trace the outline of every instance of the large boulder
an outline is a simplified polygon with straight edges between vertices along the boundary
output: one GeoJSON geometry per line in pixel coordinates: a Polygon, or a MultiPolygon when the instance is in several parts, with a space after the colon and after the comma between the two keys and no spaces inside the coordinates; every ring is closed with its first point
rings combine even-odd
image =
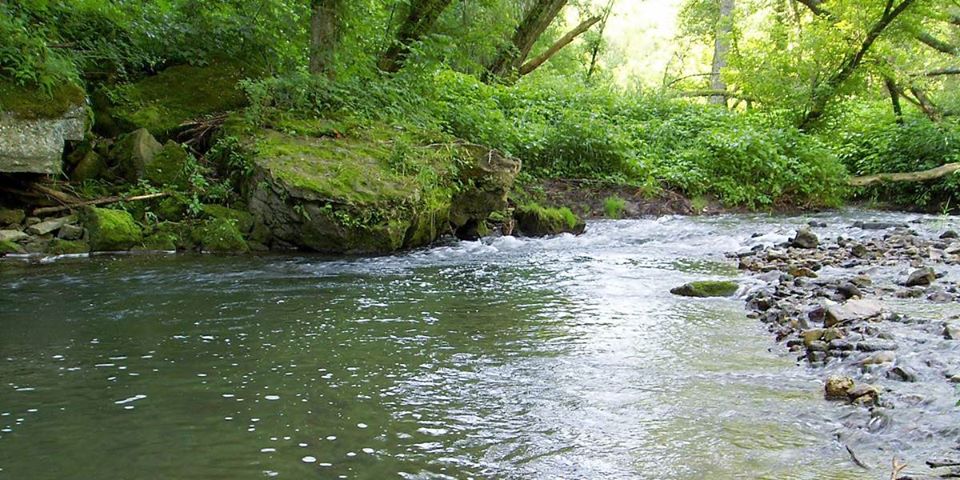
{"type": "Polygon", "coordinates": [[[518,206],[514,211],[514,219],[516,223],[516,229],[521,235],[531,237],[540,237],[565,233],[578,235],[584,232],[586,227],[585,222],[568,208],[546,208],[536,204],[518,206]]]}
{"type": "Polygon", "coordinates": [[[58,174],[62,172],[62,157],[66,140],[78,141],[83,139],[88,129],[88,111],[83,90],[75,85],[68,84],[55,87],[51,93],[19,87],[0,79],[0,172],[21,173],[58,174]]]}
{"type": "Polygon", "coordinates": [[[88,207],[81,213],[81,220],[89,235],[89,245],[91,251],[124,251],[129,250],[141,244],[142,240],[142,231],[129,213],[125,211],[92,207],[88,207]]]}
{"type": "Polygon", "coordinates": [[[824,322],[825,326],[829,328],[834,326],[873,319],[880,316],[883,312],[883,305],[877,301],[862,299],[853,299],[839,305],[831,305],[827,307],[824,322]]]}
{"type": "Polygon", "coordinates": [[[246,105],[246,96],[236,87],[239,81],[250,75],[242,66],[220,63],[216,63],[206,66],[195,66],[183,65],[170,67],[155,75],[122,87],[111,97],[119,99],[114,105],[105,105],[109,102],[99,102],[98,118],[110,119],[99,123],[112,123],[117,130],[126,131],[144,128],[163,140],[172,138],[185,122],[202,118],[211,114],[235,110],[246,105]]]}
{"type": "Polygon", "coordinates": [[[285,129],[259,131],[245,142],[254,168],[248,183],[249,209],[254,216],[255,230],[269,229],[269,240],[273,248],[298,248],[330,253],[384,253],[427,245],[439,237],[471,223],[485,222],[490,213],[506,207],[506,196],[519,169],[519,162],[488,149],[452,142],[441,147],[427,143],[414,134],[380,126],[329,136],[323,135],[322,121],[306,121],[285,129]]]}

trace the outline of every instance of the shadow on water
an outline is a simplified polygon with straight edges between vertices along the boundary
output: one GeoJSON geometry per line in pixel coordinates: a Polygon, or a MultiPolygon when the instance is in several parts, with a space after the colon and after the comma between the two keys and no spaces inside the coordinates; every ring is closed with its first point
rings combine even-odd
{"type": "Polygon", "coordinates": [[[70,260],[30,268],[0,263],[0,478],[144,478],[575,478],[876,478],[856,468],[830,434],[841,413],[819,398],[820,380],[777,349],[759,324],[746,318],[740,300],[691,301],[670,296],[669,289],[690,279],[736,276],[721,254],[748,245],[752,229],[775,233],[797,221],[764,217],[597,222],[585,236],[534,240],[508,238],[453,244],[391,257],[336,260],[317,257],[141,257],[70,260]]]}

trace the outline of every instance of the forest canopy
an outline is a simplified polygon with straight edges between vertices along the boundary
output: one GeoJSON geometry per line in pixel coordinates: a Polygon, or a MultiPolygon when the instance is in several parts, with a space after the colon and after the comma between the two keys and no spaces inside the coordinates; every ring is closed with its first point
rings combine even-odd
{"type": "Polygon", "coordinates": [[[266,122],[280,114],[372,121],[436,131],[499,149],[524,160],[524,175],[536,178],[579,178],[631,184],[650,191],[673,189],[691,196],[712,195],[727,204],[762,208],[781,204],[836,205],[846,197],[879,198],[918,208],[950,208],[959,188],[956,174],[933,181],[848,189],[847,176],[925,170],[960,161],[957,80],[960,70],[960,2],[950,0],[683,0],[677,12],[677,29],[670,42],[672,57],[663,70],[626,79],[619,69],[632,54],[609,41],[608,23],[627,9],[641,10],[653,1],[481,0],[167,0],[152,2],[124,0],[23,0],[0,3],[0,106],[12,102],[2,93],[24,88],[52,96],[65,84],[116,97],[127,85],[179,65],[227,65],[242,72],[236,89],[248,98],[244,117],[253,124],[266,122]]]}

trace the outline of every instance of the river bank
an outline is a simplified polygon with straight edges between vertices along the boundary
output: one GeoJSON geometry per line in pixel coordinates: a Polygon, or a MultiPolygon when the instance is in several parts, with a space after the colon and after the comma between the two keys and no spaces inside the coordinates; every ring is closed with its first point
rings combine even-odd
{"type": "Polygon", "coordinates": [[[755,232],[751,248],[729,254],[754,283],[745,298],[750,317],[763,322],[779,343],[796,356],[798,363],[822,375],[825,399],[844,404],[844,422],[834,431],[838,442],[847,447],[856,463],[868,448],[871,461],[863,467],[875,471],[891,470],[891,461],[908,462],[907,469],[894,478],[910,479],[951,477],[960,473],[960,435],[955,422],[960,394],[960,242],[951,217],[916,218],[908,222],[901,217],[894,220],[865,220],[837,226],[814,219],[788,239],[773,232],[755,232]],[[945,448],[924,449],[930,455],[924,459],[899,457],[897,452],[906,447],[932,443],[946,444],[945,448]],[[882,460],[883,452],[891,458],[882,460]]]}

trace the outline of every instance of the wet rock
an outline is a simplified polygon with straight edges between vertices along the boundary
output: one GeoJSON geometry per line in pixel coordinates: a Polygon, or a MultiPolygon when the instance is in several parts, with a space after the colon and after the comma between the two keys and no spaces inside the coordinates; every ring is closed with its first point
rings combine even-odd
{"type": "Polygon", "coordinates": [[[808,350],[806,357],[808,362],[813,365],[817,365],[822,364],[826,361],[827,357],[827,353],[824,351],[808,350]]]}
{"type": "Polygon", "coordinates": [[[818,274],[810,268],[802,267],[792,267],[788,273],[794,277],[813,278],[818,278],[818,274]]]}
{"type": "Polygon", "coordinates": [[[84,234],[84,229],[77,225],[67,224],[60,228],[57,236],[59,239],[66,240],[81,240],[84,234]]]}
{"type": "Polygon", "coordinates": [[[898,298],[921,298],[924,294],[924,290],[917,288],[913,288],[911,289],[903,289],[896,292],[895,295],[898,298]]]}
{"type": "Polygon", "coordinates": [[[840,324],[868,320],[879,316],[883,311],[883,306],[876,301],[860,299],[850,300],[841,305],[832,305],[827,308],[824,322],[826,327],[831,327],[840,324]]]}
{"type": "Polygon", "coordinates": [[[695,281],[675,288],[670,291],[673,295],[704,298],[709,297],[728,297],[734,295],[739,287],[737,283],[728,281],[695,281]]]}
{"type": "Polygon", "coordinates": [[[41,219],[37,217],[27,217],[24,221],[24,225],[27,227],[41,223],[41,219]]]}
{"type": "Polygon", "coordinates": [[[871,385],[863,384],[855,386],[847,392],[847,396],[852,404],[865,406],[874,405],[878,402],[880,394],[879,389],[871,385]]]}
{"type": "Polygon", "coordinates": [[[854,388],[854,381],[851,377],[843,376],[830,376],[825,383],[825,398],[828,400],[843,400],[848,399],[848,392],[854,388]]]}
{"type": "Polygon", "coordinates": [[[867,340],[856,343],[856,350],[863,352],[874,352],[895,350],[899,347],[894,341],[888,340],[867,340]]]}
{"type": "Polygon", "coordinates": [[[906,225],[901,223],[884,222],[874,221],[866,222],[858,221],[853,224],[853,228],[858,228],[864,230],[884,230],[891,229],[899,227],[906,227],[906,225]]]}
{"type": "Polygon", "coordinates": [[[948,303],[954,301],[954,297],[950,294],[941,289],[933,289],[933,291],[927,294],[927,300],[933,303],[948,303]]]}
{"type": "Polygon", "coordinates": [[[819,238],[808,228],[805,227],[798,230],[795,237],[791,241],[790,245],[795,248],[814,249],[819,245],[819,238]]]}
{"type": "Polygon", "coordinates": [[[943,239],[956,239],[960,238],[960,234],[954,230],[947,230],[938,238],[943,239]]]}
{"type": "Polygon", "coordinates": [[[828,344],[821,340],[815,340],[806,345],[808,352],[828,352],[828,344]]]}
{"type": "Polygon", "coordinates": [[[47,220],[31,226],[27,228],[27,233],[34,235],[46,235],[56,231],[65,225],[76,221],[76,217],[71,215],[59,218],[47,220]]]}
{"type": "Polygon", "coordinates": [[[904,285],[908,287],[921,286],[929,286],[936,278],[936,272],[930,267],[926,267],[915,270],[911,273],[904,285]]]}
{"type": "Polygon", "coordinates": [[[869,251],[864,245],[860,244],[854,244],[851,248],[851,255],[858,258],[863,258],[869,256],[869,251]]]}
{"type": "Polygon", "coordinates": [[[887,351],[880,351],[869,356],[861,361],[859,365],[878,365],[886,363],[892,363],[896,361],[896,356],[894,353],[887,351]]]}
{"type": "Polygon", "coordinates": [[[0,242],[11,242],[13,243],[20,242],[29,238],[29,235],[25,233],[18,230],[0,230],[0,242]]]}
{"type": "Polygon", "coordinates": [[[827,225],[825,222],[812,220],[808,222],[808,226],[812,227],[823,228],[827,227],[827,225]]]}
{"type": "Polygon", "coordinates": [[[943,333],[945,338],[951,340],[960,340],[960,325],[954,324],[947,324],[944,329],[943,333]]]}
{"type": "Polygon", "coordinates": [[[847,341],[842,339],[836,339],[829,342],[829,346],[830,350],[841,351],[850,351],[854,349],[854,345],[847,341]]]}
{"type": "Polygon", "coordinates": [[[16,226],[22,223],[26,216],[24,210],[18,209],[6,209],[0,208],[0,226],[16,226]]]}
{"type": "Polygon", "coordinates": [[[932,468],[938,468],[947,467],[960,466],[960,455],[953,453],[944,455],[930,458],[926,462],[927,465],[932,468]]]}
{"type": "Polygon", "coordinates": [[[903,366],[899,365],[894,367],[886,373],[888,378],[900,381],[909,383],[916,382],[918,376],[912,370],[903,366]]]}
{"type": "Polygon", "coordinates": [[[856,285],[848,281],[846,281],[839,284],[836,288],[838,294],[844,299],[850,299],[856,297],[861,297],[864,295],[861,291],[856,285]]]}

